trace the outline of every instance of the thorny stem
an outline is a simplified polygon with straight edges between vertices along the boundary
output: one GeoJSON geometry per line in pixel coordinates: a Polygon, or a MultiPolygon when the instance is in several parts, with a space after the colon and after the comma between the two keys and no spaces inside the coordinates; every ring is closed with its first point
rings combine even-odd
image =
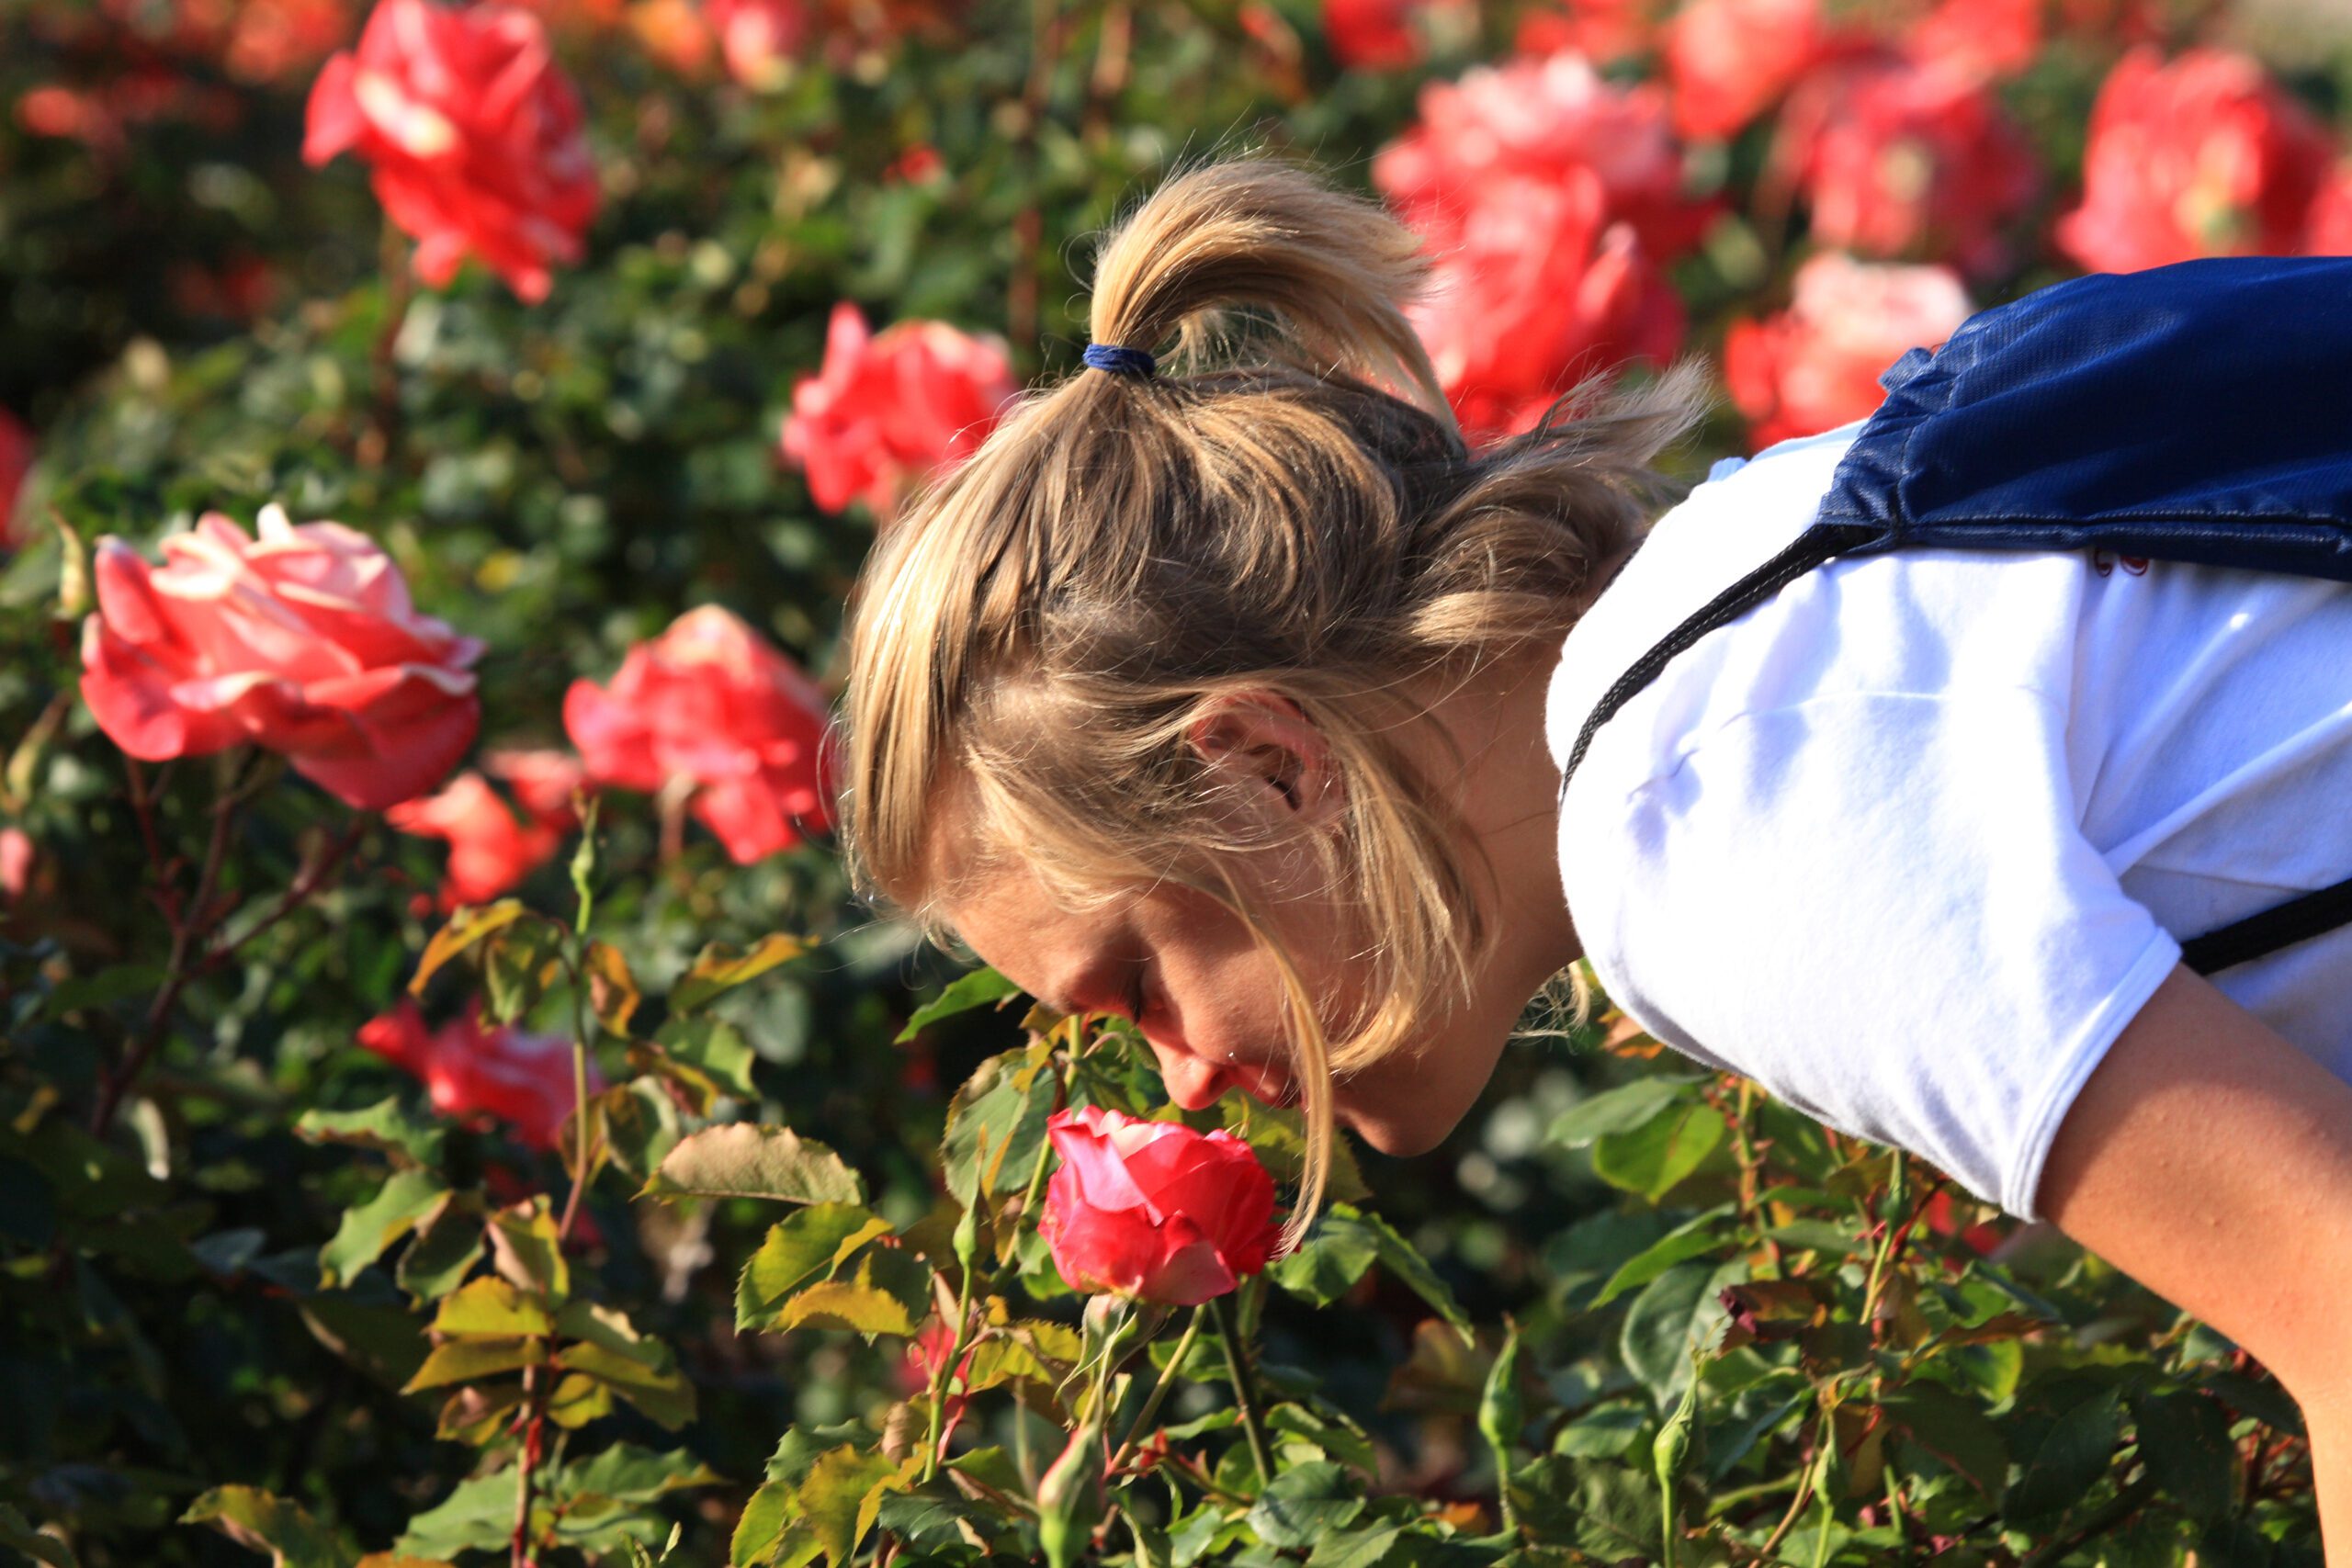
{"type": "Polygon", "coordinates": [[[1240,1342],[1230,1295],[1216,1297],[1210,1303],[1223,1344],[1238,1412],[1261,1487],[1274,1479],[1266,1439],[1262,1429],[1254,1386],[1240,1342]]]}
{"type": "Polygon", "coordinates": [[[1106,1469],[1106,1473],[1115,1474],[1128,1458],[1137,1443],[1150,1429],[1150,1425],[1177,1378],[1207,1314],[1204,1304],[1195,1308],[1167,1365],[1106,1469]]]}

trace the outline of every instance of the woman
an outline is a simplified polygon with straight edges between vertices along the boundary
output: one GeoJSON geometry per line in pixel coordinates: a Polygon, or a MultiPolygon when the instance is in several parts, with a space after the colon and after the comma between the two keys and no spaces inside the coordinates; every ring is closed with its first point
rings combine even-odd
{"type": "Polygon", "coordinates": [[[1284,165],[1245,159],[1174,177],[1108,238],[1098,265],[1087,369],[1031,397],[876,547],[853,608],[842,819],[860,888],[972,949],[1053,1007],[1135,1020],[1180,1105],[1204,1108],[1229,1088],[1303,1108],[1317,1149],[1342,1122],[1385,1153],[1426,1151],[1471,1107],[1527,1002],[1582,955],[1630,1016],[1688,1054],[1742,1072],[1834,1126],[1919,1152],[1981,1195],[2060,1228],[2249,1348],[2296,1393],[2312,1431],[2324,1519],[2352,1532],[2352,1357],[2335,1318],[2352,1273],[2352,930],[2311,940],[2207,982],[2179,964],[2178,938],[2352,870],[2352,709],[2345,699],[2352,591],[2333,582],[2066,553],[1911,552],[1824,565],[1679,657],[1579,748],[1602,692],[1713,592],[1808,527],[1856,425],[1726,463],[1648,531],[1666,488],[1647,464],[1705,414],[1704,372],[1685,363],[1640,390],[1573,391],[1536,432],[1471,452],[1401,308],[1425,276],[1414,238],[1375,209],[1284,165]],[[1148,350],[1174,340],[1188,374],[1161,373],[1148,350]]]}

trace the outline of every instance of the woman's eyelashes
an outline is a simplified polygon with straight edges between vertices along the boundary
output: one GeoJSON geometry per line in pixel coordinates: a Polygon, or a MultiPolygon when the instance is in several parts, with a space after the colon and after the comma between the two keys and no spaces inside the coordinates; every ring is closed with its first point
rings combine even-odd
{"type": "Polygon", "coordinates": [[[1130,1010],[1129,1018],[1139,1029],[1142,1025],[1148,1004],[1146,995],[1144,967],[1139,962],[1136,967],[1128,998],[1130,1010]]]}

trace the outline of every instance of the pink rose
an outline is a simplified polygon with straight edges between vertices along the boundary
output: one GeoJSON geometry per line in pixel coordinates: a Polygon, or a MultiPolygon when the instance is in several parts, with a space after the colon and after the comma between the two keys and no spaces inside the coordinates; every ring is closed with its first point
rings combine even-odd
{"type": "Polygon", "coordinates": [[[1466,22],[1464,0],[1323,0],[1322,27],[1334,58],[1344,69],[1372,71],[1396,71],[1419,63],[1429,52],[1429,24],[1441,7],[1452,13],[1445,25],[1457,28],[1466,22]]]}
{"type": "Polygon", "coordinates": [[[1916,257],[1947,262],[1979,277],[2003,270],[2010,259],[2000,231],[2039,195],[2041,178],[2032,150],[1980,77],[1898,54],[1849,57],[1816,70],[1797,88],[1783,111],[1770,157],[1778,178],[1800,187],[1811,204],[1813,237],[1821,244],[1881,258],[1916,257]]]}
{"type": "Polygon", "coordinates": [[[489,901],[512,887],[555,853],[560,842],[557,833],[535,820],[522,823],[481,775],[469,770],[458,774],[438,794],[397,805],[386,811],[386,821],[403,833],[443,839],[451,846],[440,903],[444,910],[489,901]]]}
{"type": "Polygon", "coordinates": [[[448,774],[473,739],[480,714],[472,667],[483,646],[414,611],[399,568],[370,538],[334,522],[290,525],[281,507],[264,507],[256,540],[219,513],[162,543],[167,564],[155,569],[115,536],[101,538],[94,563],[98,608],[84,622],[82,693],[102,729],[128,754],[149,761],[208,753],[249,741],[287,756],[297,771],[351,806],[379,810],[425,792],[448,774]]]}
{"type": "Polygon", "coordinates": [[[1666,0],[1552,0],[1523,11],[1513,37],[1514,53],[1539,56],[1569,50],[1601,63],[1650,52],[1654,49],[1666,0]]]}
{"type": "Polygon", "coordinates": [[[31,536],[31,528],[17,526],[14,520],[23,485],[36,456],[36,442],[30,430],[5,408],[0,408],[0,549],[11,548],[31,536]]]}
{"type": "Polygon", "coordinates": [[[872,335],[856,306],[842,300],[830,318],[825,356],[819,375],[798,380],[781,435],[782,456],[805,471],[812,497],[820,508],[836,513],[861,497],[878,515],[888,515],[903,491],[977,449],[1018,387],[1004,343],[993,335],[972,336],[943,322],[910,320],[872,335]]]}
{"type": "Polygon", "coordinates": [[[36,847],[31,838],[19,828],[13,825],[0,829],[0,894],[12,900],[21,897],[28,884],[36,855],[36,847]]]}
{"type": "Polygon", "coordinates": [[[567,694],[563,719],[590,779],[597,784],[656,793],[676,786],[691,787],[694,814],[717,834],[737,863],[747,863],[801,841],[804,826],[830,827],[831,803],[820,777],[820,750],[829,713],[824,696],[795,665],[726,609],[709,604],[686,613],[658,638],[631,649],[608,689],[578,680],[567,694]]]}
{"type": "Polygon", "coordinates": [[[1979,80],[2007,77],[2030,67],[2042,47],[2042,14],[2047,0],[1940,0],[1934,9],[1917,20],[1904,34],[1903,51],[1916,59],[1931,62],[1979,80]]]}
{"type": "Polygon", "coordinates": [[[2301,254],[2315,255],[2352,255],[2352,162],[2339,166],[2310,208],[2301,254]]]}
{"type": "MultiPolygon", "coordinates": [[[[356,1038],[364,1047],[401,1066],[423,1081],[435,1110],[450,1118],[487,1115],[511,1124],[521,1142],[537,1148],[554,1149],[563,1122],[574,1107],[571,1043],[562,1035],[529,1033],[514,1027],[485,1025],[478,1001],[437,1031],[427,1030],[414,1000],[404,997],[394,1010],[361,1026],[356,1038]]],[[[588,1074],[589,1094],[602,1092],[603,1082],[592,1061],[588,1074]]]]}
{"type": "Polygon", "coordinates": [[[1686,324],[1681,302],[1627,222],[1607,222],[1600,182],[1588,170],[1556,182],[1501,180],[1489,183],[1447,247],[1440,249],[1429,295],[1410,311],[1459,422],[1476,439],[1526,431],[1578,377],[1636,356],[1665,363],[1680,348],[1686,324]]]}
{"type": "Polygon", "coordinates": [[[541,22],[527,11],[495,4],[452,10],[423,0],[380,0],[356,49],[330,58],[309,99],[304,159],[316,166],[348,150],[371,163],[375,192],[393,223],[418,242],[413,263],[417,276],[434,288],[448,284],[468,254],[479,255],[527,303],[543,299],[550,288],[550,262],[577,263],[599,198],[596,173],[583,138],[582,111],[572,87],[555,65],[541,22]]]}
{"type": "Polygon", "coordinates": [[[2152,46],[2125,54],[2102,86],[2091,113],[2081,204],[2057,220],[2055,245],[2076,264],[2095,272],[2130,272],[2209,255],[2294,254],[2301,247],[2310,209],[2336,157],[2335,142],[2325,126],[2249,57],[2215,49],[2193,49],[2166,64],[2152,46]]]}
{"type": "Polygon", "coordinates": [[[1885,399],[1878,377],[1912,346],[1939,347],[1973,310],[1959,276],[1943,266],[1867,265],[1833,252],[1809,257],[1794,276],[1790,309],[1761,322],[1737,321],[1730,327],[1724,351],[1724,371],[1735,402],[1750,422],[1754,448],[1833,428],[1872,412],[1885,399]]]}
{"type": "Polygon", "coordinates": [[[1652,84],[1623,87],[1604,80],[1580,54],[1564,53],[1471,69],[1456,82],[1431,82],[1420,90],[1417,122],[1374,158],[1373,180],[1390,203],[1441,254],[1479,209],[1517,198],[1527,182],[1557,186],[1589,175],[1596,180],[1605,219],[1628,222],[1653,261],[1663,265],[1692,248],[1719,212],[1717,205],[1686,197],[1683,151],[1673,132],[1665,94],[1652,84]]]}
{"type": "Polygon", "coordinates": [[[1115,1111],[1090,1107],[1054,1113],[1047,1133],[1062,1162],[1049,1182],[1040,1228],[1063,1279],[1081,1291],[1114,1292],[1171,1305],[1196,1304],[1233,1290],[1240,1278],[1261,1270],[1278,1241],[1272,1180],[1246,1142],[1222,1130],[1205,1135],[1176,1122],[1142,1121],[1115,1111]]]}
{"type": "Polygon", "coordinates": [[[1671,85],[1674,126],[1685,136],[1711,140],[1728,139],[1773,105],[1792,85],[1824,56],[1831,41],[1819,0],[1692,0],[1667,26],[1667,77],[1671,85]]]}
{"type": "Polygon", "coordinates": [[[572,799],[576,792],[586,787],[586,773],[578,758],[553,749],[510,749],[490,751],[483,760],[483,767],[492,776],[506,784],[518,802],[535,820],[555,833],[564,834],[579,824],[572,799]]]}

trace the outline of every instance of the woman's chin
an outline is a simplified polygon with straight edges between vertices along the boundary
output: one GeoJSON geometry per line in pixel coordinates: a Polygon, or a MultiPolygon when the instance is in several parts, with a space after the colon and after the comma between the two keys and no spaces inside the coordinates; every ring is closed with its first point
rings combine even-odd
{"type": "Polygon", "coordinates": [[[1336,1118],[1375,1152],[1393,1157],[1408,1157],[1426,1154],[1442,1143],[1452,1126],[1432,1126],[1427,1121],[1397,1119],[1340,1107],[1336,1118]]]}

